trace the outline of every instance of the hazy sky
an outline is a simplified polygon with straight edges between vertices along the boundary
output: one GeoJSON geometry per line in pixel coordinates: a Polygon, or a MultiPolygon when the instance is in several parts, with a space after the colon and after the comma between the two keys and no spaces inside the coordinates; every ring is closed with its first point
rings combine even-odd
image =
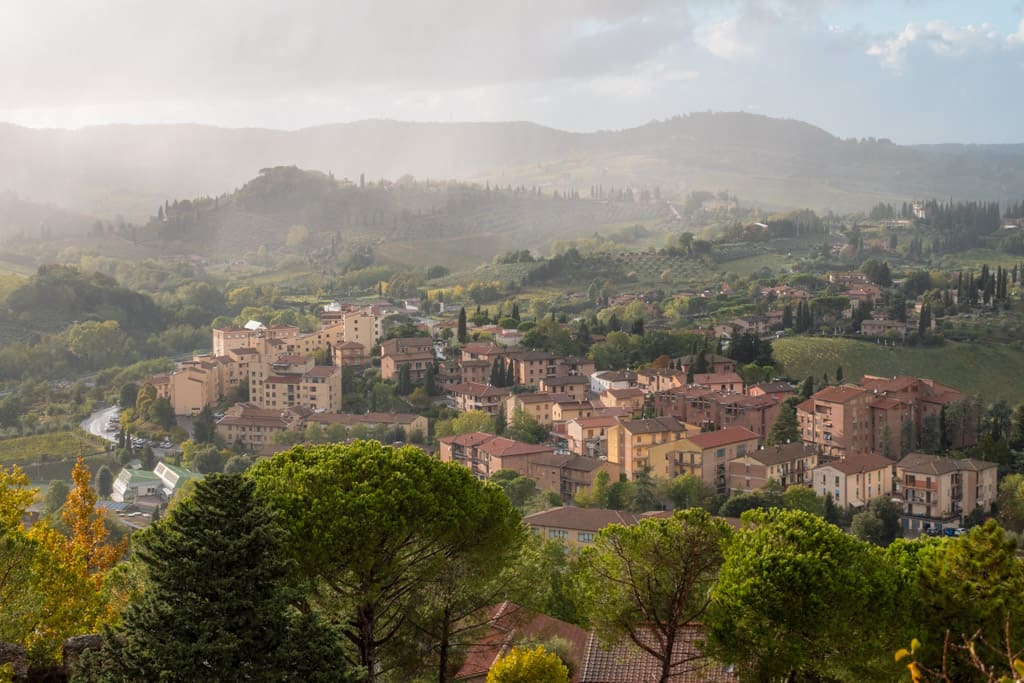
{"type": "Polygon", "coordinates": [[[380,117],[409,120],[526,120],[578,131],[631,127],[650,120],[698,110],[742,110],[809,121],[838,135],[890,137],[897,142],[1024,142],[1024,2],[977,0],[748,0],[482,0],[215,0],[9,0],[0,4],[0,120],[38,127],[74,127],[102,123],[199,122],[233,127],[256,126],[292,129],[325,123],[380,117]]]}

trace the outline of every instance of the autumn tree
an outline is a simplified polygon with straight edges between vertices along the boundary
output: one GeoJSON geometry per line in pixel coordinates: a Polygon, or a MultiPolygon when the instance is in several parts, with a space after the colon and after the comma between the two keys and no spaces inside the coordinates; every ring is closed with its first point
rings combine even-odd
{"type": "Polygon", "coordinates": [[[713,518],[701,508],[677,512],[670,519],[645,519],[635,526],[611,525],[599,532],[594,544],[583,551],[574,581],[574,588],[580,608],[603,642],[610,643],[624,637],[656,659],[661,664],[660,683],[665,683],[680,673],[694,668],[702,657],[680,646],[679,638],[683,628],[702,619],[710,603],[710,590],[723,559],[723,546],[732,532],[726,521],[713,518]]]}
{"type": "Polygon", "coordinates": [[[117,563],[127,549],[127,539],[119,543],[108,543],[108,533],[103,514],[96,510],[97,495],[90,485],[91,473],[80,455],[72,471],[72,477],[74,484],[63,507],[62,516],[70,531],[67,550],[74,558],[84,561],[86,570],[98,587],[102,579],[103,575],[117,563]]]}

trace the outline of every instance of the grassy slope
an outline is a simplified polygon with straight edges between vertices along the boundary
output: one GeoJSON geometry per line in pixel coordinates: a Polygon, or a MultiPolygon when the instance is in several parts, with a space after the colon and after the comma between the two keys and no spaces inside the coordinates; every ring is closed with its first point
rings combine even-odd
{"type": "Polygon", "coordinates": [[[0,440],[0,464],[7,465],[14,463],[25,464],[39,461],[44,455],[49,460],[58,460],[69,457],[74,458],[80,453],[87,455],[104,450],[108,442],[98,437],[77,430],[73,431],[54,432],[38,435],[0,440]]]}
{"type": "Polygon", "coordinates": [[[986,403],[1005,399],[1013,405],[1024,400],[1024,387],[1019,380],[1024,366],[1024,351],[1004,346],[973,344],[946,343],[943,347],[922,349],[899,347],[884,347],[871,342],[845,339],[794,337],[774,341],[775,356],[782,364],[784,374],[797,379],[813,375],[818,383],[826,372],[834,382],[836,368],[842,366],[846,381],[857,381],[863,374],[890,375],[904,374],[935,379],[968,392],[979,394],[986,403]]]}

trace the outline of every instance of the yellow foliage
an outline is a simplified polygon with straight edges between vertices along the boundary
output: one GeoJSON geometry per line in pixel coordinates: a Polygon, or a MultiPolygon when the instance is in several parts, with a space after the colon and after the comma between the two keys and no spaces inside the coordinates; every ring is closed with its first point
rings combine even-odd
{"type": "Polygon", "coordinates": [[[0,466],[0,527],[13,527],[21,524],[22,515],[38,493],[37,489],[29,488],[30,482],[27,476],[16,464],[8,470],[0,466]]]}
{"type": "Polygon", "coordinates": [[[514,648],[504,657],[498,660],[490,670],[486,679],[487,683],[569,683],[569,670],[556,654],[545,650],[541,645],[531,649],[514,648]]]}

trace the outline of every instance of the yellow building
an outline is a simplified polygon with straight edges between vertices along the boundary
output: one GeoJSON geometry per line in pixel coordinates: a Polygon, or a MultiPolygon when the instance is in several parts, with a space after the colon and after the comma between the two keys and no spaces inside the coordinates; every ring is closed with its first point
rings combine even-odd
{"type": "Polygon", "coordinates": [[[653,474],[671,479],[679,475],[690,474],[700,478],[719,493],[729,493],[729,462],[756,451],[759,437],[756,433],[740,426],[712,432],[691,432],[677,439],[660,443],[649,448],[647,460],[653,474]]]}

